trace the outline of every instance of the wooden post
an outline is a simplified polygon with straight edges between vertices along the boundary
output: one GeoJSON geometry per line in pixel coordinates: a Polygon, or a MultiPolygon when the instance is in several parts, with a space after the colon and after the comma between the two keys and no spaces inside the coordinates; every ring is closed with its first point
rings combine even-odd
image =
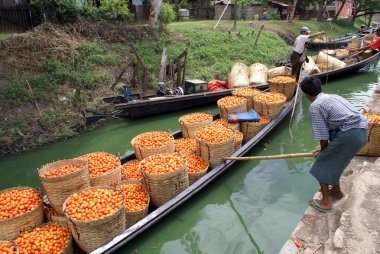
{"type": "Polygon", "coordinates": [[[38,104],[34,97],[34,93],[27,79],[26,82],[33,98],[33,100],[35,104],[35,106],[38,112],[40,117],[42,117],[42,115],[38,104]]]}
{"type": "Polygon", "coordinates": [[[159,82],[165,82],[166,78],[166,73],[167,57],[167,50],[168,49],[164,48],[163,49],[161,60],[160,67],[159,78],[159,82]]]}

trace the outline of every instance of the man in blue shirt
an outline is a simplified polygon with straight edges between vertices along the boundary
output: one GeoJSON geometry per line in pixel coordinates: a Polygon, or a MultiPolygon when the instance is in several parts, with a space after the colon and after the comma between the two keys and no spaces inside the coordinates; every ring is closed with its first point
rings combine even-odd
{"type": "Polygon", "coordinates": [[[347,100],[337,95],[326,94],[322,93],[321,82],[318,78],[312,77],[307,77],[301,83],[301,88],[306,98],[312,102],[309,109],[313,138],[320,141],[320,149],[315,152],[319,153],[310,171],[310,172],[319,182],[322,194],[322,200],[310,200],[309,205],[318,210],[324,212],[331,210],[332,204],[331,205],[330,195],[336,198],[344,197],[340,187],[339,182],[341,174],[361,147],[365,145],[367,141],[367,136],[368,120],[361,115],[347,100]],[[331,185],[331,190],[328,189],[331,185]]]}

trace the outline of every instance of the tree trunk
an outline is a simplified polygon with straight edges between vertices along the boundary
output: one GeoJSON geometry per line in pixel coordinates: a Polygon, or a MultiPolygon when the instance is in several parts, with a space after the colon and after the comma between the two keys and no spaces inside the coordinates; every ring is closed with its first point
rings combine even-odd
{"type": "Polygon", "coordinates": [[[324,5],[324,1],[319,1],[319,7],[317,13],[317,21],[319,21],[320,23],[322,15],[325,7],[324,5]]]}
{"type": "Polygon", "coordinates": [[[368,27],[370,26],[372,22],[373,14],[369,14],[368,27]]]}
{"type": "Polygon", "coordinates": [[[148,24],[154,29],[159,29],[160,25],[159,19],[160,9],[162,2],[162,0],[153,0],[152,3],[150,10],[150,14],[148,24]]]}
{"type": "Polygon", "coordinates": [[[346,3],[347,0],[343,0],[342,3],[342,4],[339,9],[335,16],[334,16],[333,20],[336,21],[338,18],[343,8],[346,3]]]}
{"type": "Polygon", "coordinates": [[[298,0],[293,0],[293,3],[290,15],[288,22],[292,22],[292,20],[294,17],[295,10],[298,3],[298,0]]]}
{"type": "Polygon", "coordinates": [[[233,31],[236,31],[237,27],[237,7],[236,2],[235,0],[234,9],[234,18],[233,31]]]}

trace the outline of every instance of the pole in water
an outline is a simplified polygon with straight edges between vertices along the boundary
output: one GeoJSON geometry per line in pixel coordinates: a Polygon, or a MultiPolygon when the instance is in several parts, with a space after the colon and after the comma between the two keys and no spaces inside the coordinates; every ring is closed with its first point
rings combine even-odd
{"type": "Polygon", "coordinates": [[[227,160],[266,160],[277,159],[296,158],[315,157],[319,154],[315,153],[297,153],[295,154],[285,154],[277,155],[263,156],[259,156],[241,157],[225,157],[222,159],[227,160]]]}

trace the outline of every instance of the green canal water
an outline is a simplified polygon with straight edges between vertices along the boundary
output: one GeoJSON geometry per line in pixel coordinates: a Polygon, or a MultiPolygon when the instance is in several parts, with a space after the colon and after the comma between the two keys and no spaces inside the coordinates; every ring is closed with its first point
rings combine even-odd
{"type": "MultiPolygon", "coordinates": [[[[307,200],[311,198],[318,188],[317,183],[308,172],[314,159],[288,159],[286,160],[256,161],[238,162],[221,176],[175,211],[118,251],[118,253],[163,253],[167,254],[196,253],[251,253],[277,253],[300,219],[307,206],[307,200]]],[[[130,140],[136,135],[146,131],[159,130],[178,129],[178,117],[187,113],[198,111],[217,113],[217,106],[209,106],[137,120],[118,120],[108,125],[65,141],[58,142],[28,153],[7,157],[0,160],[0,189],[17,186],[40,186],[36,169],[45,163],[78,156],[89,152],[102,151],[122,154],[131,149],[130,140]]],[[[250,151],[249,156],[305,152],[311,151],[318,147],[318,143],[312,140],[309,120],[307,112],[309,102],[303,99],[302,104],[298,105],[292,127],[288,128],[290,117],[287,118],[278,126],[255,148],[250,151]]],[[[350,101],[358,108],[364,106],[380,78],[380,63],[377,67],[342,80],[328,83],[324,88],[325,93],[338,93],[350,101]]]]}

